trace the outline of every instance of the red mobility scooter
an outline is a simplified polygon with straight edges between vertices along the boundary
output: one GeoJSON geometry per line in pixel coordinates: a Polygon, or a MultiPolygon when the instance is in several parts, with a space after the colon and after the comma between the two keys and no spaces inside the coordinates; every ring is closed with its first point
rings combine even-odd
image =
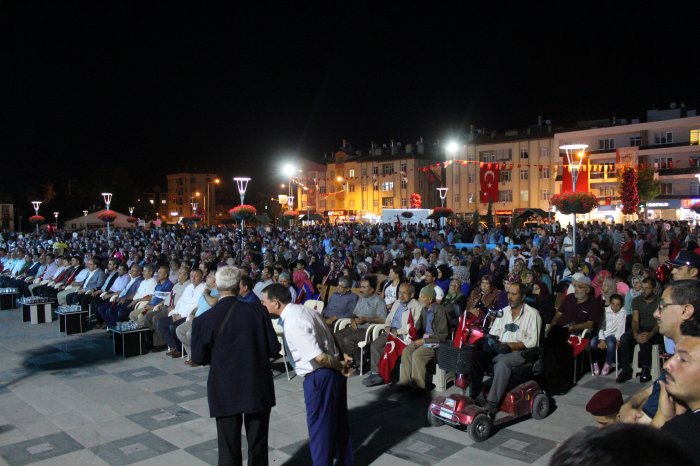
{"type": "Polygon", "coordinates": [[[435,397],[430,404],[427,415],[429,423],[434,426],[446,424],[459,429],[466,430],[471,438],[477,443],[489,438],[494,427],[529,415],[536,419],[543,419],[549,414],[550,400],[546,394],[532,378],[535,373],[532,368],[541,356],[541,348],[532,348],[525,356],[527,363],[514,369],[510,382],[516,386],[507,392],[500,406],[500,411],[506,415],[492,419],[487,408],[477,405],[473,399],[465,394],[473,356],[477,347],[481,345],[486,332],[486,323],[491,315],[500,317],[503,310],[490,309],[481,325],[469,322],[465,312],[460,320],[459,327],[453,342],[441,343],[438,348],[437,357],[440,368],[447,371],[456,373],[455,385],[462,389],[462,393],[435,397]]]}

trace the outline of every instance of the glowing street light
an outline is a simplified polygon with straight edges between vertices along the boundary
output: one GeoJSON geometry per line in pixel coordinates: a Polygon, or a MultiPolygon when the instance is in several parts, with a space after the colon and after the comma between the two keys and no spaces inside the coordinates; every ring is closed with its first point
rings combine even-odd
{"type": "MultiPolygon", "coordinates": [[[[33,205],[35,211],[35,215],[38,216],[39,214],[39,208],[42,203],[42,201],[32,201],[32,205],[33,205]]],[[[39,224],[37,221],[36,226],[36,233],[38,236],[39,230],[39,224]]]]}
{"type": "Polygon", "coordinates": [[[82,213],[83,211],[85,226],[86,231],[87,229],[87,218],[86,218],[89,212],[87,211],[89,210],[83,210],[82,213]]]}
{"type": "Polygon", "coordinates": [[[58,228],[57,220],[58,221],[59,212],[55,211],[57,212],[53,212],[53,213],[55,217],[55,227],[56,231],[58,228]]]}
{"type": "MultiPolygon", "coordinates": [[[[439,196],[441,200],[441,206],[445,208],[445,201],[447,194],[448,188],[446,187],[440,187],[435,189],[439,192],[439,196]]],[[[445,216],[441,217],[440,222],[441,226],[444,227],[445,223],[445,216]]]]}
{"type": "MultiPolygon", "coordinates": [[[[106,205],[106,210],[109,210],[113,194],[108,192],[103,192],[105,193],[101,193],[103,197],[104,201],[106,205]]],[[[110,222],[108,220],[107,225],[107,236],[109,239],[110,235],[110,228],[109,224],[110,222]]]]}
{"type": "MultiPolygon", "coordinates": [[[[577,187],[577,182],[581,165],[585,156],[585,151],[589,146],[586,144],[569,144],[560,146],[560,150],[564,150],[567,157],[567,161],[571,171],[572,181],[572,188],[575,193],[577,187]]],[[[573,245],[572,246],[573,256],[576,257],[576,213],[574,212],[572,236],[573,245]]]]}

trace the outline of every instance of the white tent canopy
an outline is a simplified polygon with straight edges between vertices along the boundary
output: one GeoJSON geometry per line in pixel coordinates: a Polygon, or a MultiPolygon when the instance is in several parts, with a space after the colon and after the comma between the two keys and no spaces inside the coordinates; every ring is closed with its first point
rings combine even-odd
{"type": "MultiPolygon", "coordinates": [[[[93,212],[89,212],[87,216],[82,215],[74,218],[68,219],[62,222],[59,215],[59,222],[64,228],[73,230],[86,228],[97,228],[106,227],[106,223],[99,219],[98,216],[101,212],[107,211],[104,209],[93,212]]],[[[114,222],[110,222],[110,228],[124,228],[133,227],[134,224],[131,224],[127,222],[128,215],[114,211],[117,213],[117,217],[114,222]]],[[[50,220],[47,217],[47,224],[50,220]]]]}

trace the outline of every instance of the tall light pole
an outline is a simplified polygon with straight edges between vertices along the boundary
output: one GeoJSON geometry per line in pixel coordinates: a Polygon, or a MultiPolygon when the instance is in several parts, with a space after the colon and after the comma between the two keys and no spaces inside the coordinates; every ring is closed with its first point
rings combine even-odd
{"type": "MultiPolygon", "coordinates": [[[[292,192],[293,175],[297,172],[296,171],[295,167],[291,164],[286,164],[283,168],[283,172],[285,176],[289,178],[289,182],[288,197],[293,199],[292,192]]],[[[293,210],[293,204],[291,204],[290,210],[293,210]]]]}
{"type": "MultiPolygon", "coordinates": [[[[39,208],[42,203],[41,201],[32,201],[32,205],[33,205],[35,211],[35,215],[38,216],[39,214],[39,208]]],[[[36,226],[36,233],[38,236],[39,230],[39,224],[37,221],[36,226]]]]}
{"type": "MultiPolygon", "coordinates": [[[[445,150],[448,157],[452,162],[451,167],[452,165],[452,172],[453,172],[452,176],[453,192],[457,192],[454,187],[454,178],[455,178],[454,174],[457,167],[455,163],[454,164],[455,157],[459,149],[459,144],[455,141],[450,141],[445,145],[445,150]]],[[[456,212],[456,209],[453,210],[456,212]]],[[[444,202],[443,205],[444,207],[444,202]]]]}
{"type": "MultiPolygon", "coordinates": [[[[247,189],[248,184],[251,179],[250,177],[234,177],[240,197],[242,206],[244,203],[245,194],[247,189]]],[[[242,235],[245,227],[244,225],[244,221],[242,218],[241,223],[241,235],[242,235]]]]}
{"type": "Polygon", "coordinates": [[[58,224],[57,224],[59,213],[58,211],[54,212],[53,213],[55,217],[55,228],[57,231],[58,227],[58,224]]]}
{"type": "Polygon", "coordinates": [[[89,210],[84,210],[82,211],[84,216],[85,229],[87,230],[87,218],[86,218],[89,212],[87,211],[89,210]]]}
{"type": "MultiPolygon", "coordinates": [[[[106,205],[106,210],[110,210],[110,206],[113,194],[108,192],[103,192],[105,193],[101,193],[103,197],[104,201],[106,205]]],[[[109,224],[110,222],[108,220],[107,225],[107,236],[109,239],[110,235],[110,228],[109,224]]]]}
{"type": "MultiPolygon", "coordinates": [[[[571,171],[572,181],[572,191],[575,192],[577,188],[577,182],[579,174],[579,171],[585,155],[585,151],[589,146],[586,144],[569,144],[560,146],[560,150],[564,150],[566,154],[569,167],[571,171]]],[[[576,257],[576,213],[574,212],[572,237],[573,243],[573,256],[576,257]]]]}
{"type": "Polygon", "coordinates": [[[132,206],[131,206],[128,208],[130,215],[131,216],[133,217],[133,211],[136,209],[132,206]]]}
{"type": "MultiPolygon", "coordinates": [[[[445,201],[448,189],[447,187],[440,187],[435,189],[439,192],[439,196],[441,200],[441,206],[445,208],[445,201]]],[[[445,224],[445,217],[441,217],[440,223],[442,228],[445,224]]]]}
{"type": "Polygon", "coordinates": [[[218,177],[213,180],[207,182],[207,194],[205,200],[205,206],[204,206],[206,214],[206,221],[207,225],[210,225],[210,212],[211,208],[210,185],[214,182],[214,193],[216,186],[220,183],[220,179],[218,177]]]}

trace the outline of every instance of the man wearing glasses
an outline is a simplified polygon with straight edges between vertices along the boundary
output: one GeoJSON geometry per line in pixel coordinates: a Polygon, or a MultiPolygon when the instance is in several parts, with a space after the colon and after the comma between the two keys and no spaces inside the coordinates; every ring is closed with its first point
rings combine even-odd
{"type": "MultiPolygon", "coordinates": [[[[681,334],[681,325],[687,321],[697,322],[700,318],[700,314],[695,310],[700,309],[700,280],[681,280],[672,282],[662,292],[658,308],[653,315],[657,320],[660,333],[674,341],[680,340],[681,334]]],[[[619,415],[621,422],[649,424],[657,411],[659,403],[659,379],[652,384],[635,394],[621,407],[619,415]]],[[[666,378],[663,373],[660,380],[666,378]]]]}
{"type": "Polygon", "coordinates": [[[527,362],[521,352],[527,349],[539,346],[539,339],[542,321],[538,311],[532,307],[524,303],[525,293],[524,285],[520,283],[514,283],[508,286],[508,299],[509,305],[503,309],[503,315],[495,319],[491,328],[488,338],[490,349],[476,354],[472,367],[472,373],[470,389],[470,395],[477,403],[488,404],[489,413],[493,416],[499,411],[500,402],[508,387],[512,369],[527,362]],[[493,380],[489,393],[485,400],[482,393],[484,372],[492,361],[494,363],[493,380]]]}

